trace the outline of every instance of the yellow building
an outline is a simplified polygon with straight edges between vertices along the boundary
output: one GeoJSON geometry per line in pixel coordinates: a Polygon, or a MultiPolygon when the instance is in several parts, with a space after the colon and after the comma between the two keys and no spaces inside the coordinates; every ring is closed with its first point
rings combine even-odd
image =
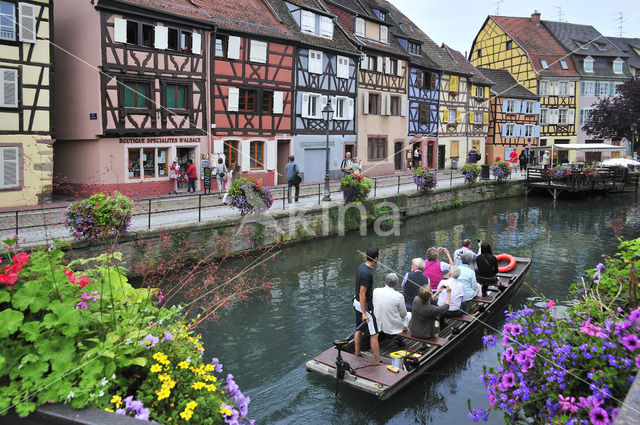
{"type": "Polygon", "coordinates": [[[52,192],[53,149],[51,106],[51,77],[52,47],[49,42],[51,35],[53,13],[50,0],[0,0],[0,82],[0,208],[37,204],[49,200],[52,192]]]}
{"type": "MultiPolygon", "coordinates": [[[[539,13],[535,12],[531,18],[488,16],[473,43],[469,59],[476,67],[507,70],[519,84],[541,97],[539,146],[548,146],[550,151],[552,145],[560,143],[577,143],[576,123],[576,112],[578,91],[576,89],[579,76],[569,53],[542,24],[539,13]]],[[[554,161],[563,160],[575,161],[575,151],[560,151],[554,149],[554,161]]]]}

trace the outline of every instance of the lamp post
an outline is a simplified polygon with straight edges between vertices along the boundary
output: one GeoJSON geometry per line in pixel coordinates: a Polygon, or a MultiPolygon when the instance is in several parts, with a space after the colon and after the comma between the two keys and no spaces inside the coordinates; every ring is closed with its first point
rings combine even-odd
{"type": "Polygon", "coordinates": [[[632,135],[631,146],[631,153],[634,160],[636,157],[635,144],[637,131],[638,127],[636,123],[635,122],[631,124],[632,135]]]}
{"type": "Polygon", "coordinates": [[[329,171],[329,132],[331,120],[332,120],[334,111],[333,110],[330,103],[330,99],[328,97],[327,103],[324,107],[322,111],[322,115],[325,122],[326,130],[326,142],[325,171],[324,192],[323,201],[331,201],[330,194],[329,171]]]}

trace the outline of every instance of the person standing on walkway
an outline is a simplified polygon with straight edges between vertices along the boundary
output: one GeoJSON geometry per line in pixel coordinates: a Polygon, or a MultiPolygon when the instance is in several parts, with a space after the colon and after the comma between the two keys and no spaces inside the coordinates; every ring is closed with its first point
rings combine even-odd
{"type": "Polygon", "coordinates": [[[177,160],[174,160],[170,168],[172,172],[170,179],[173,181],[174,187],[174,193],[177,194],[178,192],[178,186],[181,175],[180,166],[177,160]]]}
{"type": "Polygon", "coordinates": [[[222,192],[224,188],[224,185],[227,179],[227,169],[224,162],[223,158],[219,158],[216,167],[216,178],[218,189],[219,195],[219,199],[223,198],[222,197],[222,192]]]}
{"type": "Polygon", "coordinates": [[[377,322],[373,312],[373,268],[379,257],[379,252],[378,248],[368,248],[366,252],[366,259],[359,267],[356,275],[355,292],[353,299],[353,305],[356,315],[356,328],[362,324],[362,322],[366,322],[362,330],[356,331],[354,335],[354,354],[359,357],[360,354],[362,335],[369,336],[371,349],[374,357],[377,362],[381,362],[380,350],[379,347],[377,322]]]}
{"type": "Polygon", "coordinates": [[[544,169],[548,168],[550,155],[549,156],[549,151],[545,151],[542,158],[541,165],[543,169],[544,169]]]}
{"type": "Polygon", "coordinates": [[[291,187],[294,186],[295,188],[295,202],[299,202],[299,185],[302,180],[299,174],[299,170],[298,166],[295,162],[295,156],[291,155],[288,163],[285,167],[285,176],[287,180],[288,187],[287,191],[288,201],[289,204],[292,203],[291,192],[291,187]]]}
{"type": "Polygon", "coordinates": [[[469,150],[467,161],[468,163],[472,163],[474,164],[478,162],[480,158],[480,154],[477,150],[477,146],[474,145],[470,151],[469,150]]]}
{"type": "Polygon", "coordinates": [[[191,192],[195,193],[196,190],[197,172],[195,165],[193,164],[193,160],[189,159],[188,162],[188,166],[186,172],[188,179],[188,188],[187,193],[191,192]]]}
{"type": "Polygon", "coordinates": [[[239,165],[237,164],[232,164],[231,170],[232,170],[231,174],[231,178],[227,180],[227,182],[224,195],[222,200],[223,204],[226,204],[226,200],[228,196],[230,188],[232,187],[234,181],[239,177],[240,173],[241,170],[239,165]]]}
{"type": "Polygon", "coordinates": [[[362,167],[361,162],[358,158],[354,157],[353,160],[353,173],[356,174],[362,174],[362,167]]]}
{"type": "Polygon", "coordinates": [[[351,154],[350,152],[346,152],[345,157],[342,162],[340,168],[343,173],[343,176],[345,176],[352,173],[353,171],[353,162],[351,159],[351,154]]]}
{"type": "Polygon", "coordinates": [[[527,150],[523,149],[519,156],[520,172],[521,175],[525,175],[527,166],[528,159],[527,155],[527,150]]]}
{"type": "Polygon", "coordinates": [[[518,154],[516,150],[512,150],[509,155],[510,169],[510,175],[514,172],[518,173],[517,172],[518,168],[518,154]]]}

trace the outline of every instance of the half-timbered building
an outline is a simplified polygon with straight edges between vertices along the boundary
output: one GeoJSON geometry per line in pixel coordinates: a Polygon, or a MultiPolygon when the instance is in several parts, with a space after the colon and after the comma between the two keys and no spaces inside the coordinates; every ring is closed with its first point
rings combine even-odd
{"type": "Polygon", "coordinates": [[[53,154],[52,93],[51,83],[53,76],[52,68],[53,52],[49,41],[53,32],[53,8],[51,0],[0,0],[0,207],[33,205],[50,200],[52,189],[53,154]]]}
{"type": "Polygon", "coordinates": [[[511,152],[515,150],[519,154],[525,149],[538,145],[538,139],[540,135],[539,117],[540,107],[539,97],[521,85],[506,70],[478,69],[483,75],[494,83],[490,90],[490,105],[488,134],[485,149],[486,162],[490,164],[499,160],[508,160],[511,152]]]}
{"type": "Polygon", "coordinates": [[[258,0],[244,0],[241,8],[234,0],[195,0],[216,23],[216,32],[212,36],[212,51],[210,69],[213,147],[214,154],[224,154],[228,165],[239,164],[243,172],[259,177],[266,184],[285,183],[284,170],[287,158],[293,151],[294,63],[295,38],[291,32],[282,22],[282,18],[269,3],[258,0]]]}
{"type": "MultiPolygon", "coordinates": [[[[540,146],[550,146],[557,143],[577,143],[576,130],[576,85],[578,77],[573,59],[569,53],[542,24],[539,13],[535,11],[530,18],[518,17],[488,16],[473,43],[469,58],[476,67],[508,70],[519,84],[540,96],[541,107],[540,116],[540,146]]],[[[575,161],[575,151],[566,152],[555,149],[553,160],[557,162],[558,158],[575,161]]]]}
{"type": "Polygon", "coordinates": [[[387,10],[379,6],[375,2],[352,0],[323,0],[328,10],[337,16],[337,21],[353,43],[362,51],[358,74],[357,140],[356,155],[362,162],[364,173],[371,175],[386,175],[402,171],[402,162],[393,159],[404,154],[407,143],[407,64],[408,54],[393,35],[392,24],[388,18],[387,10]]]}
{"type": "Polygon", "coordinates": [[[206,35],[212,27],[210,19],[188,0],[178,0],[171,3],[164,3],[148,0],[102,0],[98,2],[58,2],[55,9],[57,42],[66,48],[55,50],[58,69],[56,80],[56,123],[60,131],[54,147],[56,179],[61,189],[86,194],[105,189],[118,189],[128,194],[166,193],[174,189],[170,179],[170,166],[175,159],[185,169],[190,159],[199,169],[209,157],[209,141],[207,135],[206,96],[206,53],[209,47],[206,35]]]}
{"type": "Polygon", "coordinates": [[[346,151],[354,151],[356,140],[356,118],[355,114],[357,87],[357,69],[360,56],[356,48],[349,40],[341,28],[334,24],[335,15],[329,12],[321,2],[314,0],[269,0],[273,7],[296,38],[295,57],[295,74],[294,147],[294,152],[304,180],[308,182],[323,180],[325,173],[326,162],[327,124],[329,132],[329,173],[331,179],[341,178],[340,165],[346,151]],[[332,121],[327,122],[323,119],[322,110],[329,102],[334,112],[332,121]]]}

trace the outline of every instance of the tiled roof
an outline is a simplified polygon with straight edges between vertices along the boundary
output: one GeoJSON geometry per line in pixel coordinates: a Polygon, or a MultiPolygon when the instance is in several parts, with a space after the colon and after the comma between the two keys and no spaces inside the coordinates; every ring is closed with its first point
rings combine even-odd
{"type": "Polygon", "coordinates": [[[542,24],[535,24],[531,18],[498,16],[490,16],[489,18],[494,20],[516,43],[526,51],[530,59],[532,65],[536,72],[543,76],[578,76],[576,69],[570,54],[553,36],[542,24]],[[546,60],[549,69],[543,69],[540,60],[546,60]],[[562,69],[561,60],[566,61],[567,66],[567,70],[562,69]]]}
{"type": "Polygon", "coordinates": [[[213,19],[217,27],[229,30],[293,40],[294,36],[269,6],[261,0],[242,0],[242,2],[235,0],[192,0],[199,6],[213,19]]]}
{"type": "MultiPolygon", "coordinates": [[[[355,54],[359,53],[357,49],[337,25],[334,25],[333,38],[331,39],[316,36],[302,32],[300,28],[293,18],[286,5],[284,0],[266,0],[273,8],[282,19],[282,23],[292,32],[299,41],[307,45],[323,49],[329,48],[355,54]]],[[[315,0],[286,0],[299,6],[314,10],[321,11],[327,14],[331,14],[320,4],[315,0]]]]}
{"type": "Polygon", "coordinates": [[[208,16],[195,6],[191,4],[189,0],[116,0],[123,4],[127,4],[157,11],[172,15],[176,15],[209,23],[212,23],[208,16]]]}
{"type": "Polygon", "coordinates": [[[539,99],[539,97],[518,83],[507,70],[482,68],[477,68],[483,75],[495,84],[491,89],[499,97],[504,97],[522,99],[539,99]]]}
{"type": "Polygon", "coordinates": [[[583,55],[614,57],[626,57],[623,53],[605,37],[594,28],[593,26],[543,20],[542,23],[563,46],[569,51],[576,54],[583,55]]]}
{"type": "Polygon", "coordinates": [[[472,75],[468,78],[474,83],[487,85],[491,85],[494,83],[489,79],[488,79],[476,68],[466,59],[462,53],[450,47],[443,43],[443,48],[460,67],[469,74],[472,75]]]}
{"type": "Polygon", "coordinates": [[[624,54],[628,55],[628,61],[630,65],[636,68],[640,68],[640,56],[633,47],[639,51],[640,51],[640,38],[634,38],[612,37],[607,37],[609,41],[616,45],[624,54]]]}
{"type": "Polygon", "coordinates": [[[587,77],[602,78],[628,80],[632,77],[627,65],[626,64],[626,56],[624,59],[623,70],[622,74],[613,72],[613,61],[617,58],[613,57],[590,56],[594,60],[593,67],[593,72],[588,72],[584,71],[584,59],[588,56],[574,55],[574,59],[576,66],[576,68],[582,77],[587,77]]]}

